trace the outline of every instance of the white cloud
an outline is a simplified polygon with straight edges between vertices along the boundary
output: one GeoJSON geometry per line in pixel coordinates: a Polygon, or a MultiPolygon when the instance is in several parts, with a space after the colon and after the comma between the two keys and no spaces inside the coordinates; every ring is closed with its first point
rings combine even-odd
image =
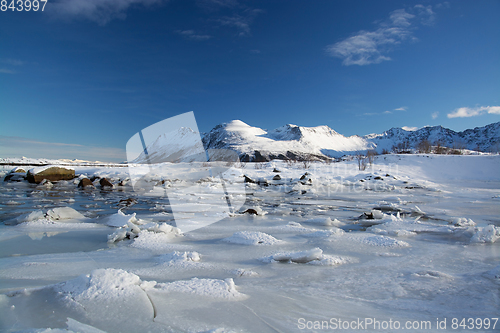
{"type": "Polygon", "coordinates": [[[421,23],[434,19],[435,15],[430,5],[426,7],[418,5],[412,9],[416,14],[409,13],[404,9],[396,10],[390,13],[389,20],[379,24],[379,28],[373,31],[369,31],[361,30],[353,36],[331,45],[327,46],[326,51],[331,56],[343,59],[343,65],[364,65],[375,64],[391,60],[386,54],[392,46],[400,44],[408,38],[415,39],[412,35],[415,28],[415,18],[419,18],[421,23]]]}
{"type": "Polygon", "coordinates": [[[407,111],[408,107],[404,106],[402,107],[400,107],[393,110],[395,111],[407,111]]]}
{"type": "Polygon", "coordinates": [[[222,25],[236,27],[239,31],[238,36],[246,36],[250,35],[251,31],[250,26],[255,18],[258,14],[264,12],[259,9],[254,9],[246,8],[242,13],[242,15],[236,14],[230,17],[226,17],[216,20],[222,25]]]}
{"type": "Polygon", "coordinates": [[[460,118],[477,116],[482,115],[486,113],[491,114],[499,114],[500,116],[500,106],[480,106],[482,107],[477,107],[473,108],[465,107],[459,108],[450,113],[446,114],[448,118],[460,118]]]}
{"type": "Polygon", "coordinates": [[[212,38],[212,36],[208,35],[197,34],[194,30],[177,30],[176,32],[184,37],[188,39],[199,41],[207,40],[212,38]]]}
{"type": "Polygon", "coordinates": [[[72,159],[97,160],[113,162],[121,162],[126,160],[126,155],[124,149],[109,147],[96,147],[77,144],[50,142],[44,142],[20,137],[6,136],[0,135],[0,156],[5,157],[16,157],[25,156],[33,158],[41,158],[58,159],[65,158],[72,159]]]}
{"type": "Polygon", "coordinates": [[[101,25],[105,25],[110,21],[117,18],[123,20],[126,16],[126,11],[132,6],[149,6],[168,2],[168,0],[62,0],[56,3],[52,3],[47,8],[55,16],[62,19],[70,20],[74,18],[82,18],[94,21],[101,25]]]}
{"type": "Polygon", "coordinates": [[[414,131],[418,130],[418,127],[414,127],[404,126],[401,128],[406,131],[414,131]]]}
{"type": "Polygon", "coordinates": [[[437,119],[439,115],[439,112],[436,112],[432,113],[431,117],[433,118],[431,119],[437,119]]]}

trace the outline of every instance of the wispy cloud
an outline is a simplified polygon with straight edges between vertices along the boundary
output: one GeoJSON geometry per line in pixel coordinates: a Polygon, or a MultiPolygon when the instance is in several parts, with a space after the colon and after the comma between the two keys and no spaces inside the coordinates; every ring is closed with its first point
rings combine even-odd
{"type": "Polygon", "coordinates": [[[450,113],[446,114],[448,118],[461,118],[479,116],[485,114],[496,114],[500,115],[500,106],[480,106],[482,107],[477,107],[473,108],[465,107],[459,108],[450,113]]]}
{"type": "Polygon", "coordinates": [[[55,3],[51,3],[51,6],[47,8],[55,17],[66,20],[77,19],[85,19],[96,22],[101,25],[104,25],[114,19],[126,19],[126,11],[133,6],[149,6],[156,5],[168,2],[170,0],[62,0],[55,3]]]}
{"type": "Polygon", "coordinates": [[[439,112],[435,111],[437,112],[432,113],[431,117],[433,118],[431,119],[437,119],[439,115],[439,112]]]}
{"type": "Polygon", "coordinates": [[[236,28],[239,31],[238,36],[249,36],[251,33],[250,25],[251,25],[257,15],[263,12],[262,10],[258,9],[253,9],[247,8],[240,14],[235,14],[229,17],[224,17],[217,20],[219,24],[236,28]]]}
{"type": "Polygon", "coordinates": [[[0,69],[0,73],[3,74],[15,74],[18,72],[17,71],[11,68],[16,67],[24,66],[25,62],[18,59],[6,58],[0,58],[0,64],[3,64],[7,67],[1,67],[0,69]]]}
{"type": "Polygon", "coordinates": [[[4,68],[0,68],[0,73],[5,74],[15,74],[16,72],[16,71],[9,69],[4,68]]]}
{"type": "Polygon", "coordinates": [[[207,40],[212,38],[212,36],[208,35],[198,34],[193,30],[177,30],[176,33],[188,39],[199,41],[202,41],[207,40]]]}
{"type": "Polygon", "coordinates": [[[21,66],[25,64],[25,62],[21,60],[17,59],[7,58],[2,58],[0,59],[0,63],[1,63],[12,66],[21,66]]]}
{"type": "Polygon", "coordinates": [[[52,142],[46,142],[20,137],[0,135],[0,157],[14,157],[27,156],[33,158],[47,158],[56,159],[67,158],[71,159],[75,158],[89,160],[97,160],[115,162],[121,162],[126,160],[126,155],[124,150],[120,148],[87,146],[79,144],[52,142]]]}
{"type": "Polygon", "coordinates": [[[343,65],[364,65],[375,64],[391,60],[386,54],[391,51],[391,47],[400,44],[406,40],[417,40],[413,35],[413,32],[419,24],[423,24],[430,25],[435,19],[435,14],[430,6],[417,5],[407,11],[404,9],[399,9],[390,13],[389,19],[379,24],[379,28],[372,31],[361,30],[354,35],[337,43],[327,46],[326,51],[331,56],[343,59],[343,65]]]}
{"type": "Polygon", "coordinates": [[[406,131],[414,131],[418,130],[418,127],[403,126],[402,129],[406,131]]]}
{"type": "Polygon", "coordinates": [[[382,112],[366,113],[362,114],[365,116],[385,115],[393,114],[395,110],[396,111],[407,111],[408,107],[405,106],[403,107],[396,108],[391,111],[392,110],[387,110],[382,112]]]}
{"type": "Polygon", "coordinates": [[[233,8],[239,6],[239,2],[236,0],[197,0],[197,4],[201,7],[210,10],[218,10],[222,8],[233,8]]]}

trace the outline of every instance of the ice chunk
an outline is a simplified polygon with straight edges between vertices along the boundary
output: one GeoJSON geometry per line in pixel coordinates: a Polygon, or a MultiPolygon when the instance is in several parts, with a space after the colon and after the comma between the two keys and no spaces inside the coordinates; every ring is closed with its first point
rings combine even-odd
{"type": "Polygon", "coordinates": [[[77,211],[72,208],[68,207],[56,207],[58,208],[49,209],[45,214],[42,210],[38,210],[25,214],[19,216],[19,217],[5,221],[5,225],[13,225],[21,223],[30,222],[41,220],[45,222],[49,221],[80,222],[78,221],[66,221],[75,219],[77,220],[86,219],[86,217],[77,211]]]}
{"type": "Polygon", "coordinates": [[[455,226],[460,227],[464,227],[475,226],[476,224],[472,219],[464,218],[457,218],[449,223],[453,224],[455,226]]]}
{"type": "Polygon", "coordinates": [[[341,229],[336,227],[331,228],[333,229],[327,230],[319,230],[315,232],[302,235],[305,237],[313,238],[317,238],[328,237],[336,235],[342,235],[345,233],[344,230],[341,229]]]}
{"type": "Polygon", "coordinates": [[[168,263],[181,262],[199,262],[201,259],[200,254],[197,252],[184,252],[174,251],[174,252],[160,256],[160,261],[168,263]]]}
{"type": "Polygon", "coordinates": [[[272,245],[281,242],[283,242],[266,233],[258,232],[242,231],[235,233],[231,236],[227,238],[223,239],[223,241],[231,243],[249,245],[272,245]]]}
{"type": "Polygon", "coordinates": [[[273,263],[272,262],[302,263],[317,265],[332,266],[343,264],[351,261],[351,259],[344,257],[332,256],[328,255],[324,255],[322,250],[319,248],[315,248],[310,250],[296,252],[292,252],[278,253],[269,257],[261,258],[261,261],[273,263]]]}
{"type": "Polygon", "coordinates": [[[170,244],[173,238],[180,235],[177,233],[158,233],[151,231],[146,230],[142,230],[134,240],[134,242],[130,246],[143,249],[147,249],[159,253],[172,250],[172,245],[170,244]]]}
{"type": "Polygon", "coordinates": [[[231,273],[239,277],[252,277],[259,276],[260,274],[254,271],[247,269],[240,268],[238,269],[232,270],[231,273]]]}
{"type": "Polygon", "coordinates": [[[46,216],[48,218],[54,221],[72,219],[81,219],[86,217],[80,213],[72,208],[68,207],[57,207],[59,208],[54,208],[47,211],[46,216]]]}
{"type": "Polygon", "coordinates": [[[485,275],[498,283],[500,283],[500,265],[497,265],[496,267],[489,271],[485,273],[485,275]]]}
{"type": "Polygon", "coordinates": [[[111,215],[108,219],[106,223],[108,226],[117,227],[121,227],[125,226],[129,222],[130,222],[134,223],[138,221],[136,217],[136,213],[130,214],[128,215],[124,213],[120,210],[115,214],[111,215]]]}
{"type": "Polygon", "coordinates": [[[478,227],[476,233],[472,236],[471,241],[471,243],[493,243],[500,238],[500,228],[493,225],[489,225],[486,227],[478,227]]]}
{"type": "Polygon", "coordinates": [[[247,296],[237,291],[235,284],[232,278],[228,278],[224,280],[216,279],[205,279],[193,278],[190,280],[182,280],[169,283],[159,283],[155,286],[155,290],[159,290],[169,292],[177,292],[193,294],[217,298],[232,299],[242,299],[247,297],[247,296]]]}
{"type": "Polygon", "coordinates": [[[375,246],[388,247],[410,247],[410,244],[404,241],[398,240],[395,239],[390,237],[377,235],[378,236],[370,236],[363,239],[362,242],[371,245],[375,246]]]}
{"type": "MultiPolygon", "coordinates": [[[[68,330],[64,330],[64,332],[68,332],[91,333],[105,333],[107,332],[98,329],[89,325],[84,324],[77,321],[71,318],[68,318],[67,322],[68,330]]],[[[48,332],[54,332],[54,330],[52,330],[48,332]]]]}
{"type": "Polygon", "coordinates": [[[272,259],[276,261],[289,261],[299,263],[304,263],[309,262],[315,260],[319,260],[323,258],[323,251],[319,248],[314,248],[314,249],[303,251],[297,252],[279,253],[272,256],[272,259]]]}
{"type": "Polygon", "coordinates": [[[21,215],[16,218],[8,220],[4,222],[7,225],[13,225],[26,222],[29,222],[45,218],[45,214],[41,210],[37,210],[35,211],[21,215]]]}
{"type": "Polygon", "coordinates": [[[325,217],[320,217],[322,218],[317,218],[309,219],[305,221],[302,222],[307,223],[309,223],[321,225],[325,226],[329,226],[340,227],[345,225],[345,223],[338,221],[340,220],[335,219],[333,220],[329,217],[323,218],[325,217]]]}

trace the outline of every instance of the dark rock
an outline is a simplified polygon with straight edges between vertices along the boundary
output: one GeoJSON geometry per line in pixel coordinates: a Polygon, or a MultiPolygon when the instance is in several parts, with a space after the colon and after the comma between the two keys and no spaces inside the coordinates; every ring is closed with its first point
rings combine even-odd
{"type": "Polygon", "coordinates": [[[87,186],[93,186],[93,184],[91,180],[87,178],[82,178],[79,183],[78,186],[79,188],[83,188],[87,186]]]}
{"type": "Polygon", "coordinates": [[[51,181],[70,180],[75,178],[75,171],[71,169],[68,169],[60,167],[51,167],[34,174],[30,170],[27,174],[27,180],[31,183],[35,183],[39,184],[41,182],[45,179],[51,181]]]}
{"type": "Polygon", "coordinates": [[[94,181],[99,179],[102,177],[97,176],[93,176],[90,178],[91,182],[95,182],[94,181]]]}
{"type": "Polygon", "coordinates": [[[253,162],[268,162],[269,160],[269,158],[267,158],[264,156],[258,151],[254,151],[254,157],[253,162]]]}
{"type": "Polygon", "coordinates": [[[122,199],[119,201],[119,205],[122,206],[129,207],[137,203],[138,201],[136,199],[132,198],[127,198],[129,199],[122,199]]]}
{"type": "Polygon", "coordinates": [[[302,195],[307,193],[307,191],[306,190],[302,190],[301,193],[302,195]]]}
{"type": "Polygon", "coordinates": [[[378,176],[373,179],[377,180],[383,180],[383,178],[379,176],[378,176]]]}
{"type": "Polygon", "coordinates": [[[250,208],[246,210],[242,213],[245,214],[258,215],[258,212],[254,209],[250,208]]]}
{"type": "Polygon", "coordinates": [[[261,181],[260,179],[257,183],[258,185],[263,186],[269,186],[269,184],[267,180],[263,179],[261,181]]]}
{"type": "Polygon", "coordinates": [[[102,188],[109,187],[113,188],[113,184],[110,182],[105,178],[101,178],[99,182],[99,183],[101,187],[102,188]]]}
{"type": "Polygon", "coordinates": [[[311,175],[307,172],[299,178],[301,179],[299,180],[303,180],[309,175],[311,175]]]}
{"type": "Polygon", "coordinates": [[[10,173],[5,176],[4,181],[15,181],[19,182],[25,180],[26,180],[26,175],[21,173],[15,172],[14,173],[10,173]]]}
{"type": "Polygon", "coordinates": [[[244,182],[247,183],[257,183],[257,182],[245,175],[243,176],[244,178],[244,182]]]}
{"type": "Polygon", "coordinates": [[[276,180],[281,180],[281,179],[280,175],[276,175],[271,179],[276,180]]]}
{"type": "Polygon", "coordinates": [[[273,172],[277,173],[281,172],[281,171],[275,168],[274,167],[273,172]]]}

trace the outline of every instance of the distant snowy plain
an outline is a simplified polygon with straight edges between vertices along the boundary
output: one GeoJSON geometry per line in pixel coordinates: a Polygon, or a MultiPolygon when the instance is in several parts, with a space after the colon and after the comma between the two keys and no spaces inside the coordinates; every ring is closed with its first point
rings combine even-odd
{"type": "MultiPolygon", "coordinates": [[[[365,171],[359,171],[355,160],[336,163],[287,163],[280,161],[241,164],[241,173],[256,181],[267,181],[268,186],[246,183],[243,192],[230,194],[246,200],[239,212],[215,212],[210,210],[210,195],[198,211],[186,212],[186,216],[220,214],[221,221],[185,234],[176,227],[167,197],[134,192],[130,184],[105,191],[99,188],[77,189],[77,180],[35,186],[26,182],[0,182],[0,331],[5,332],[316,332],[333,330],[333,323],[371,320],[416,325],[431,322],[426,331],[438,331],[438,322],[445,320],[447,331],[463,331],[463,327],[452,329],[453,319],[481,318],[482,327],[474,326],[475,331],[493,331],[493,323],[500,313],[500,233],[500,156],[380,155],[365,171]],[[241,213],[252,208],[258,215],[241,213]],[[281,180],[272,180],[279,173],[281,180]]],[[[128,177],[127,167],[74,166],[77,175],[108,177],[115,184],[128,177]]],[[[174,187],[176,174],[188,172],[192,164],[168,164],[168,183],[174,187]]],[[[223,185],[210,177],[192,181],[214,189],[223,185]]],[[[390,328],[367,326],[368,331],[399,332],[392,324],[390,328]]],[[[158,179],[151,175],[150,184],[158,185],[158,179]]],[[[4,167],[2,177],[12,168],[4,167]]],[[[243,182],[242,176],[233,182],[243,182]]]]}

